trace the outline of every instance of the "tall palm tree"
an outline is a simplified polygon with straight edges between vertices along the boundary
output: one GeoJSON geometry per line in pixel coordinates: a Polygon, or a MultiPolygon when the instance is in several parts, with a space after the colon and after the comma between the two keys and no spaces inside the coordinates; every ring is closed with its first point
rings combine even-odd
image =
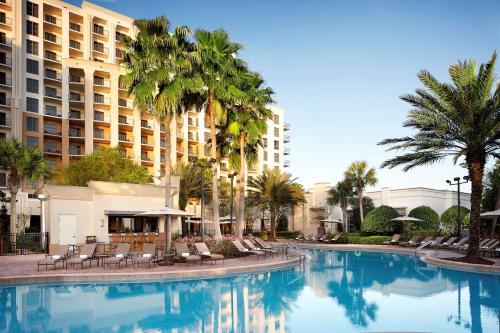
{"type": "MultiPolygon", "coordinates": [[[[137,20],[133,23],[139,31],[134,38],[125,38],[126,50],[123,60],[123,64],[127,71],[123,78],[129,93],[134,99],[134,103],[140,111],[151,115],[165,125],[165,139],[166,143],[165,156],[165,207],[172,207],[171,192],[171,171],[172,167],[171,154],[171,143],[170,128],[173,117],[182,114],[184,110],[196,104],[196,91],[201,86],[201,82],[192,76],[192,65],[197,56],[195,45],[188,40],[191,30],[184,26],[177,26],[171,34],[170,30],[170,22],[163,15],[149,20],[137,20]]],[[[167,216],[166,244],[168,250],[171,246],[171,217],[167,216]]]]}
{"type": "Polygon", "coordinates": [[[344,232],[349,232],[348,228],[347,215],[347,208],[349,204],[350,199],[354,194],[350,181],[346,179],[338,182],[334,187],[330,188],[328,192],[327,203],[332,206],[339,205],[342,211],[342,219],[344,223],[344,232]]]}
{"type": "Polygon", "coordinates": [[[16,205],[17,195],[23,180],[29,180],[34,181],[45,180],[50,177],[50,168],[44,159],[39,149],[26,146],[15,140],[10,140],[6,141],[0,141],[0,164],[1,168],[6,170],[8,174],[7,179],[7,187],[10,194],[10,232],[15,233],[18,231],[16,225],[17,216],[16,205]]]}
{"type": "Polygon", "coordinates": [[[357,194],[359,202],[360,218],[362,224],[364,220],[362,197],[363,199],[363,192],[366,186],[371,186],[375,185],[377,181],[375,169],[371,168],[367,170],[367,165],[366,161],[355,161],[347,169],[344,174],[347,181],[351,183],[353,187],[357,194]]]}
{"type": "Polygon", "coordinates": [[[479,260],[479,218],[485,165],[489,157],[500,158],[500,85],[496,79],[494,68],[496,60],[496,51],[487,63],[480,66],[478,72],[475,60],[461,61],[449,66],[449,73],[453,84],[440,82],[427,71],[422,71],[417,75],[426,89],[417,89],[415,94],[400,97],[412,106],[404,126],[416,129],[416,135],[384,140],[378,144],[390,146],[388,150],[409,150],[410,152],[399,155],[384,162],[381,166],[391,168],[404,165],[403,171],[407,171],[417,166],[433,164],[451,155],[455,163],[463,156],[471,183],[471,205],[469,245],[466,260],[475,261],[479,260]]]}
{"type": "Polygon", "coordinates": [[[271,229],[271,238],[276,238],[276,223],[279,217],[285,214],[296,205],[305,201],[304,191],[301,185],[296,182],[296,178],[292,178],[292,175],[288,173],[283,173],[279,170],[274,168],[266,170],[256,178],[251,180],[248,184],[248,202],[249,206],[258,207],[263,210],[268,210],[270,215],[271,229]]]}
{"type": "Polygon", "coordinates": [[[238,155],[239,159],[236,164],[236,168],[238,171],[236,217],[237,236],[242,238],[244,225],[243,221],[244,215],[245,186],[246,178],[247,157],[251,161],[257,158],[255,148],[267,130],[266,120],[272,116],[272,112],[267,105],[273,102],[272,96],[274,92],[272,89],[264,86],[264,81],[260,75],[256,73],[250,73],[241,82],[239,89],[245,93],[245,98],[240,102],[230,108],[228,112],[227,130],[235,139],[235,150],[233,150],[238,155]]]}
{"type": "Polygon", "coordinates": [[[204,177],[204,194],[206,195],[210,190],[210,183],[206,181],[210,177],[208,172],[204,172],[202,175],[202,169],[191,164],[186,164],[180,163],[175,166],[174,170],[175,174],[180,175],[179,198],[179,207],[181,210],[185,210],[187,206],[189,198],[194,198],[198,199],[201,198],[201,190],[200,186],[202,177],[204,177]]]}
{"type": "Polygon", "coordinates": [[[244,93],[237,88],[237,83],[241,69],[245,67],[242,61],[235,56],[242,46],[231,41],[226,31],[222,30],[216,30],[211,32],[199,29],[195,33],[195,37],[197,44],[198,60],[196,70],[197,77],[203,82],[203,88],[200,92],[204,99],[207,113],[209,118],[210,126],[210,154],[213,162],[212,167],[212,200],[213,216],[216,240],[222,240],[219,221],[219,204],[218,181],[217,168],[218,170],[216,130],[217,118],[222,118],[225,112],[224,103],[230,101],[236,101],[244,97],[244,93]]]}

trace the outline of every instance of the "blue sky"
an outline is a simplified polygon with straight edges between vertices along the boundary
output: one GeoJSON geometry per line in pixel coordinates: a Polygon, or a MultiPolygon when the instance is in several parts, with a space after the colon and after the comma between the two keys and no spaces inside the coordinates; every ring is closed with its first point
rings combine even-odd
{"type": "MultiPolygon", "coordinates": [[[[495,49],[500,52],[500,0],[352,0],[348,1],[292,0],[254,0],[250,1],[220,0],[94,0],[95,3],[135,18],[149,18],[163,13],[174,25],[183,24],[195,28],[215,29],[222,27],[229,31],[232,39],[246,45],[240,56],[248,61],[252,69],[261,72],[269,84],[276,92],[277,105],[286,109],[286,121],[291,123],[291,171],[307,188],[316,182],[327,181],[333,183],[341,179],[343,171],[354,160],[363,159],[376,168],[379,182],[374,188],[418,186],[446,188],[445,180],[450,177],[466,175],[466,170],[453,164],[451,160],[405,173],[398,169],[378,169],[383,160],[394,156],[375,144],[384,138],[411,134],[401,126],[409,107],[398,98],[420,86],[415,74],[422,69],[427,69],[442,80],[447,80],[447,67],[459,59],[476,59],[480,62],[486,61],[495,49]]],[[[77,0],[68,2],[79,4],[77,0]]]]}

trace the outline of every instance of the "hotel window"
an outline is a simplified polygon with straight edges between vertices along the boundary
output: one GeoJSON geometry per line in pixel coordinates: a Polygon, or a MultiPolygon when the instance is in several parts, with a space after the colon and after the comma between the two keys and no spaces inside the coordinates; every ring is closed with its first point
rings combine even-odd
{"type": "Polygon", "coordinates": [[[268,155],[267,151],[264,151],[263,158],[264,161],[267,161],[268,157],[268,155]]]}
{"type": "Polygon", "coordinates": [[[38,113],[39,111],[39,106],[38,99],[27,97],[26,100],[26,111],[31,112],[38,113]]]}
{"type": "Polygon", "coordinates": [[[5,126],[7,122],[6,115],[5,113],[1,112],[0,115],[0,126],[5,126]]]}
{"type": "Polygon", "coordinates": [[[81,49],[81,45],[80,42],[74,40],[70,40],[69,42],[70,48],[76,49],[80,50],[81,49]]]}
{"type": "Polygon", "coordinates": [[[38,80],[27,78],[26,83],[26,91],[28,92],[35,93],[39,93],[39,87],[38,80]]]}
{"type": "Polygon", "coordinates": [[[267,138],[263,138],[263,148],[267,148],[267,138]]]}
{"type": "Polygon", "coordinates": [[[98,138],[103,139],[104,137],[104,130],[101,128],[94,128],[94,138],[98,138]]]}
{"type": "Polygon", "coordinates": [[[27,20],[26,22],[26,26],[27,34],[33,35],[34,36],[38,36],[38,23],[27,20]]]}
{"type": "Polygon", "coordinates": [[[275,124],[279,124],[279,116],[278,115],[274,115],[273,118],[273,120],[275,124]]]}
{"type": "Polygon", "coordinates": [[[275,163],[279,163],[279,155],[280,154],[276,153],[274,155],[274,161],[275,163]]]}
{"type": "Polygon", "coordinates": [[[279,142],[280,141],[276,140],[274,142],[274,148],[275,150],[279,150],[279,142]]]}
{"type": "Polygon", "coordinates": [[[98,34],[100,35],[104,35],[104,27],[95,23],[93,25],[93,32],[98,34]]]}
{"type": "Polygon", "coordinates": [[[54,116],[56,117],[58,116],[57,107],[53,105],[46,105],[45,108],[45,114],[50,116],[54,116]]]}
{"type": "Polygon", "coordinates": [[[28,136],[26,138],[26,142],[27,146],[34,148],[38,148],[39,146],[39,139],[38,137],[28,136]]]}
{"type": "Polygon", "coordinates": [[[38,42],[30,40],[27,40],[27,53],[34,55],[38,55],[39,54],[38,47],[38,42]]]}
{"type": "Polygon", "coordinates": [[[274,135],[275,137],[279,137],[279,129],[280,128],[276,127],[274,129],[274,135]]]}
{"type": "Polygon", "coordinates": [[[30,117],[26,117],[26,127],[28,131],[33,131],[37,132],[39,127],[39,120],[38,118],[30,117]]]}
{"type": "Polygon", "coordinates": [[[4,187],[3,188],[7,186],[7,174],[5,172],[1,172],[0,175],[0,187],[4,187]]]}
{"type": "Polygon", "coordinates": [[[7,97],[5,92],[0,92],[0,105],[8,105],[7,97]]]}
{"type": "Polygon", "coordinates": [[[27,59],[27,72],[33,74],[39,74],[39,65],[38,61],[31,59],[27,59]]]}
{"type": "Polygon", "coordinates": [[[38,11],[39,7],[38,4],[33,3],[29,1],[27,1],[26,4],[26,14],[30,16],[37,17],[38,17],[38,11]]]}
{"type": "Polygon", "coordinates": [[[45,87],[45,96],[51,97],[54,98],[61,98],[61,97],[58,93],[57,89],[53,87],[47,87],[49,86],[45,87]]]}

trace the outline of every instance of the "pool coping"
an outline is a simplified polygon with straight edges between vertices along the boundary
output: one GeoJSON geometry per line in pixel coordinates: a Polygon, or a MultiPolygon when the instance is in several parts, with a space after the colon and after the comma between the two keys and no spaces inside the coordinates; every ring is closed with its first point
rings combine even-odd
{"type": "MultiPolygon", "coordinates": [[[[378,245],[352,244],[325,244],[303,243],[293,242],[297,247],[319,249],[325,249],[347,251],[355,251],[378,252],[402,254],[411,255],[415,256],[415,248],[406,248],[390,246],[378,245]]],[[[500,266],[473,264],[452,261],[446,260],[432,256],[433,251],[429,252],[419,252],[419,257],[423,257],[425,262],[438,266],[452,269],[482,273],[500,273],[500,266]]]]}
{"type": "Polygon", "coordinates": [[[302,262],[302,258],[298,256],[294,256],[277,262],[257,263],[249,265],[244,265],[225,267],[219,264],[215,267],[183,271],[161,271],[121,272],[93,273],[78,274],[78,273],[53,274],[49,275],[11,276],[0,277],[0,285],[65,282],[92,282],[115,281],[147,281],[170,280],[177,280],[220,277],[236,274],[245,273],[255,273],[286,268],[298,265],[302,262]]]}

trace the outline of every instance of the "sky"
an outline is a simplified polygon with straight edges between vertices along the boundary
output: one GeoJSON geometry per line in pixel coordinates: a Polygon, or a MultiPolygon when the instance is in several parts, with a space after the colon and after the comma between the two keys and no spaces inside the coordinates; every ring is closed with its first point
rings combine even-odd
{"type": "MultiPolygon", "coordinates": [[[[162,13],[175,25],[186,25],[192,28],[216,29],[225,28],[233,40],[245,45],[240,57],[247,61],[252,70],[260,72],[275,92],[277,105],[285,109],[285,121],[291,124],[290,160],[292,165],[288,170],[307,188],[318,182],[329,182],[333,184],[342,179],[344,171],[353,160],[366,160],[377,172],[378,182],[374,189],[385,187],[398,188],[420,186],[441,189],[452,189],[445,183],[446,179],[466,175],[466,170],[448,159],[434,165],[404,172],[400,169],[380,169],[381,162],[395,155],[376,144],[387,137],[399,137],[412,134],[412,130],[401,127],[410,106],[398,98],[422,86],[415,75],[424,68],[443,81],[448,81],[447,68],[458,60],[475,59],[480,63],[488,60],[495,49],[500,52],[500,0],[345,0],[339,1],[299,0],[93,0],[92,2],[134,18],[151,18],[162,13]]],[[[79,5],[81,1],[71,0],[67,1],[79,5]]]]}

